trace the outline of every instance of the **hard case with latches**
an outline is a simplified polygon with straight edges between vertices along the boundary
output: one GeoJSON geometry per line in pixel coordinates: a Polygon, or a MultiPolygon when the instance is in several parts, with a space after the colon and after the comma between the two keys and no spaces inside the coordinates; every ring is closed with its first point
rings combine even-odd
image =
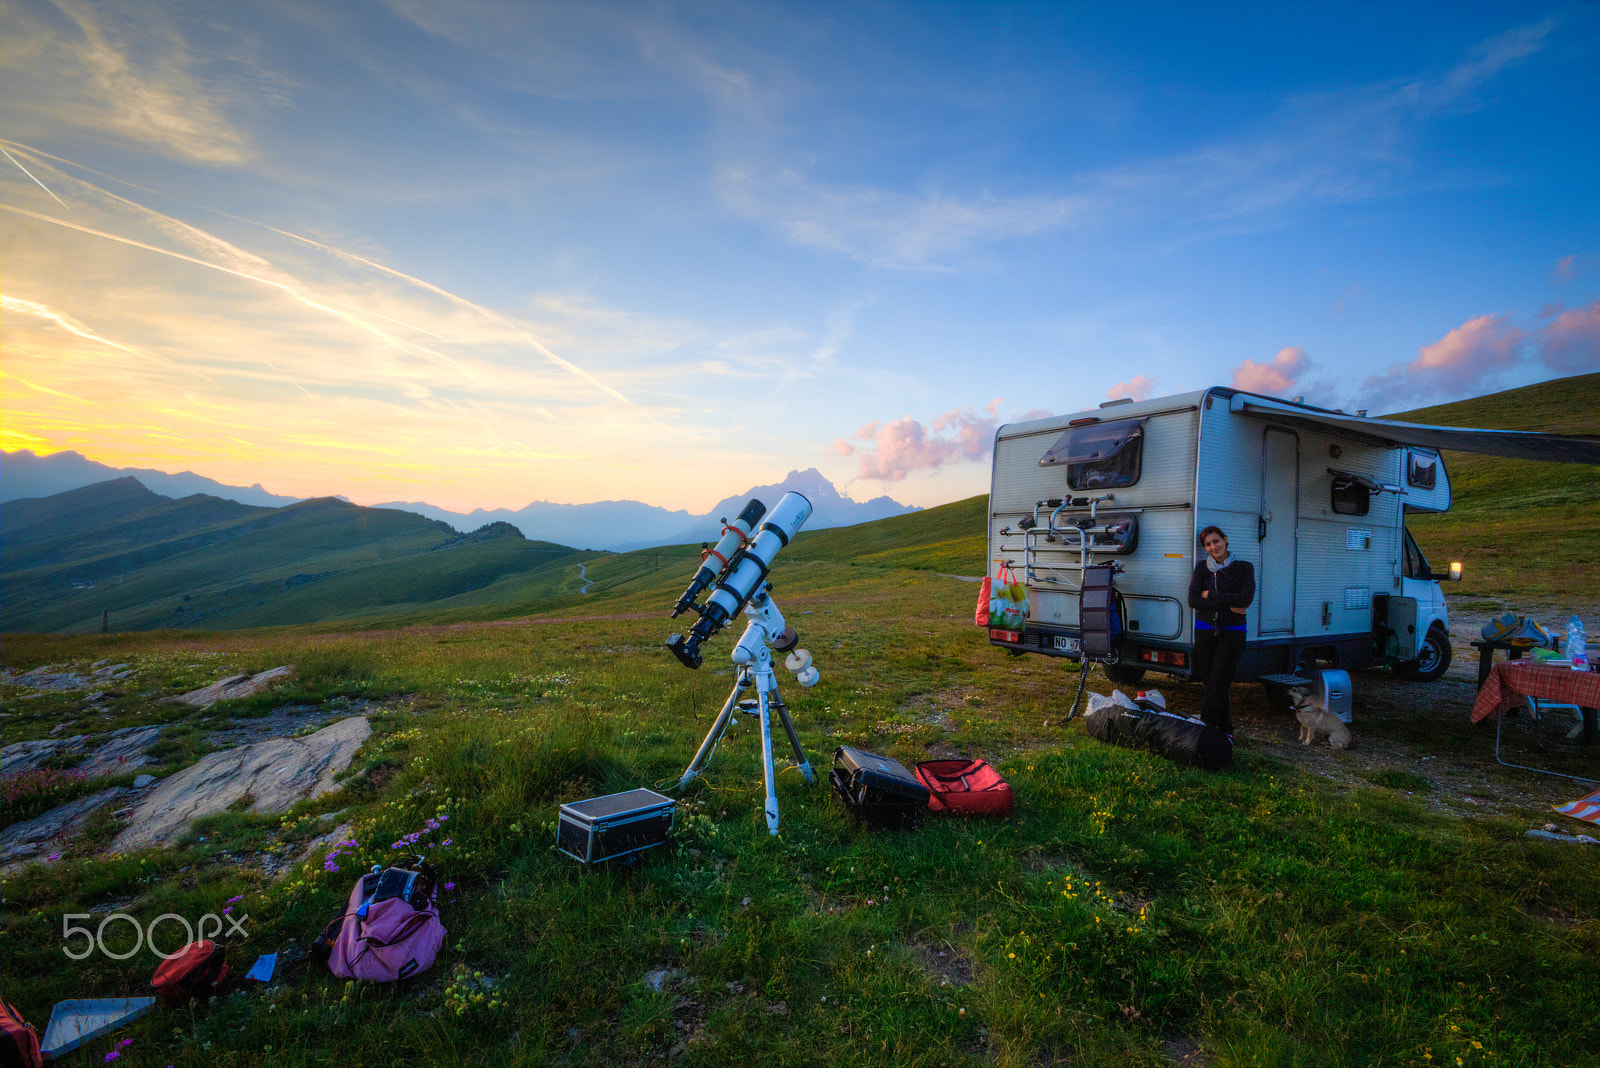
{"type": "Polygon", "coordinates": [[[585,863],[597,863],[637,856],[647,850],[670,842],[675,813],[675,800],[648,789],[642,788],[560,805],[556,845],[563,852],[585,863]]]}
{"type": "Polygon", "coordinates": [[[830,773],[830,783],[847,810],[860,822],[883,826],[902,826],[917,822],[928,811],[928,789],[915,775],[894,759],[849,746],[839,746],[834,753],[835,766],[830,773]]]}

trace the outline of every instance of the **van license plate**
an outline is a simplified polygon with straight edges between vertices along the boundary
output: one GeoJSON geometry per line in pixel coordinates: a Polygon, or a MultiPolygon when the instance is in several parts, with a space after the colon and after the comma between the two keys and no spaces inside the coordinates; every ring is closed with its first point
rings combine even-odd
{"type": "Polygon", "coordinates": [[[1080,651],[1080,641],[1076,638],[1060,636],[1054,636],[1053,641],[1055,650],[1071,654],[1078,654],[1080,651]]]}

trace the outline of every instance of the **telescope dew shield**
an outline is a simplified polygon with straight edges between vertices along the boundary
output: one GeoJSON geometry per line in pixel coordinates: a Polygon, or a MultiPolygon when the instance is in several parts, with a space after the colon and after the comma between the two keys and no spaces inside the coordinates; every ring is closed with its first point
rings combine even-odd
{"type": "Polygon", "coordinates": [[[779,552],[799,530],[812,511],[811,502],[801,494],[789,492],[779,501],[728,576],[717,584],[702,613],[703,617],[718,616],[712,630],[706,632],[707,636],[738,613],[758,588],[779,552]]]}
{"type": "Polygon", "coordinates": [[[766,512],[765,506],[759,499],[751,499],[733,522],[724,526],[723,535],[715,547],[711,549],[690,583],[673,608],[670,617],[675,618],[692,605],[701,592],[726,573],[737,561],[748,542],[756,524],[766,512]]]}

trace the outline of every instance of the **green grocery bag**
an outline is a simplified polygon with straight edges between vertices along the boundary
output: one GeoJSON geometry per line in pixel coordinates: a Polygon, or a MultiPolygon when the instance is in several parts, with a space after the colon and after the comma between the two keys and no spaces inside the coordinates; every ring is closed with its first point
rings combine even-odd
{"type": "Polygon", "coordinates": [[[1029,611],[1028,592],[1026,585],[1016,577],[1008,564],[1002,564],[998,574],[991,584],[990,613],[989,627],[1021,632],[1025,627],[1029,611]]]}

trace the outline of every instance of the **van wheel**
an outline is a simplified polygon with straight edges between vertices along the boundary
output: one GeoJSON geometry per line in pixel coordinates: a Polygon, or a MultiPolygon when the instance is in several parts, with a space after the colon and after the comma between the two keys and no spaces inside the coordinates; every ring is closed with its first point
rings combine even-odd
{"type": "Polygon", "coordinates": [[[1447,635],[1441,628],[1433,627],[1426,633],[1418,659],[1396,664],[1394,670],[1397,675],[1415,681],[1433,681],[1444,675],[1452,660],[1452,649],[1447,635]]]}
{"type": "Polygon", "coordinates": [[[1143,679],[1146,673],[1146,668],[1132,667],[1121,664],[1106,663],[1102,666],[1107,679],[1113,683],[1121,685],[1135,685],[1143,679]]]}

